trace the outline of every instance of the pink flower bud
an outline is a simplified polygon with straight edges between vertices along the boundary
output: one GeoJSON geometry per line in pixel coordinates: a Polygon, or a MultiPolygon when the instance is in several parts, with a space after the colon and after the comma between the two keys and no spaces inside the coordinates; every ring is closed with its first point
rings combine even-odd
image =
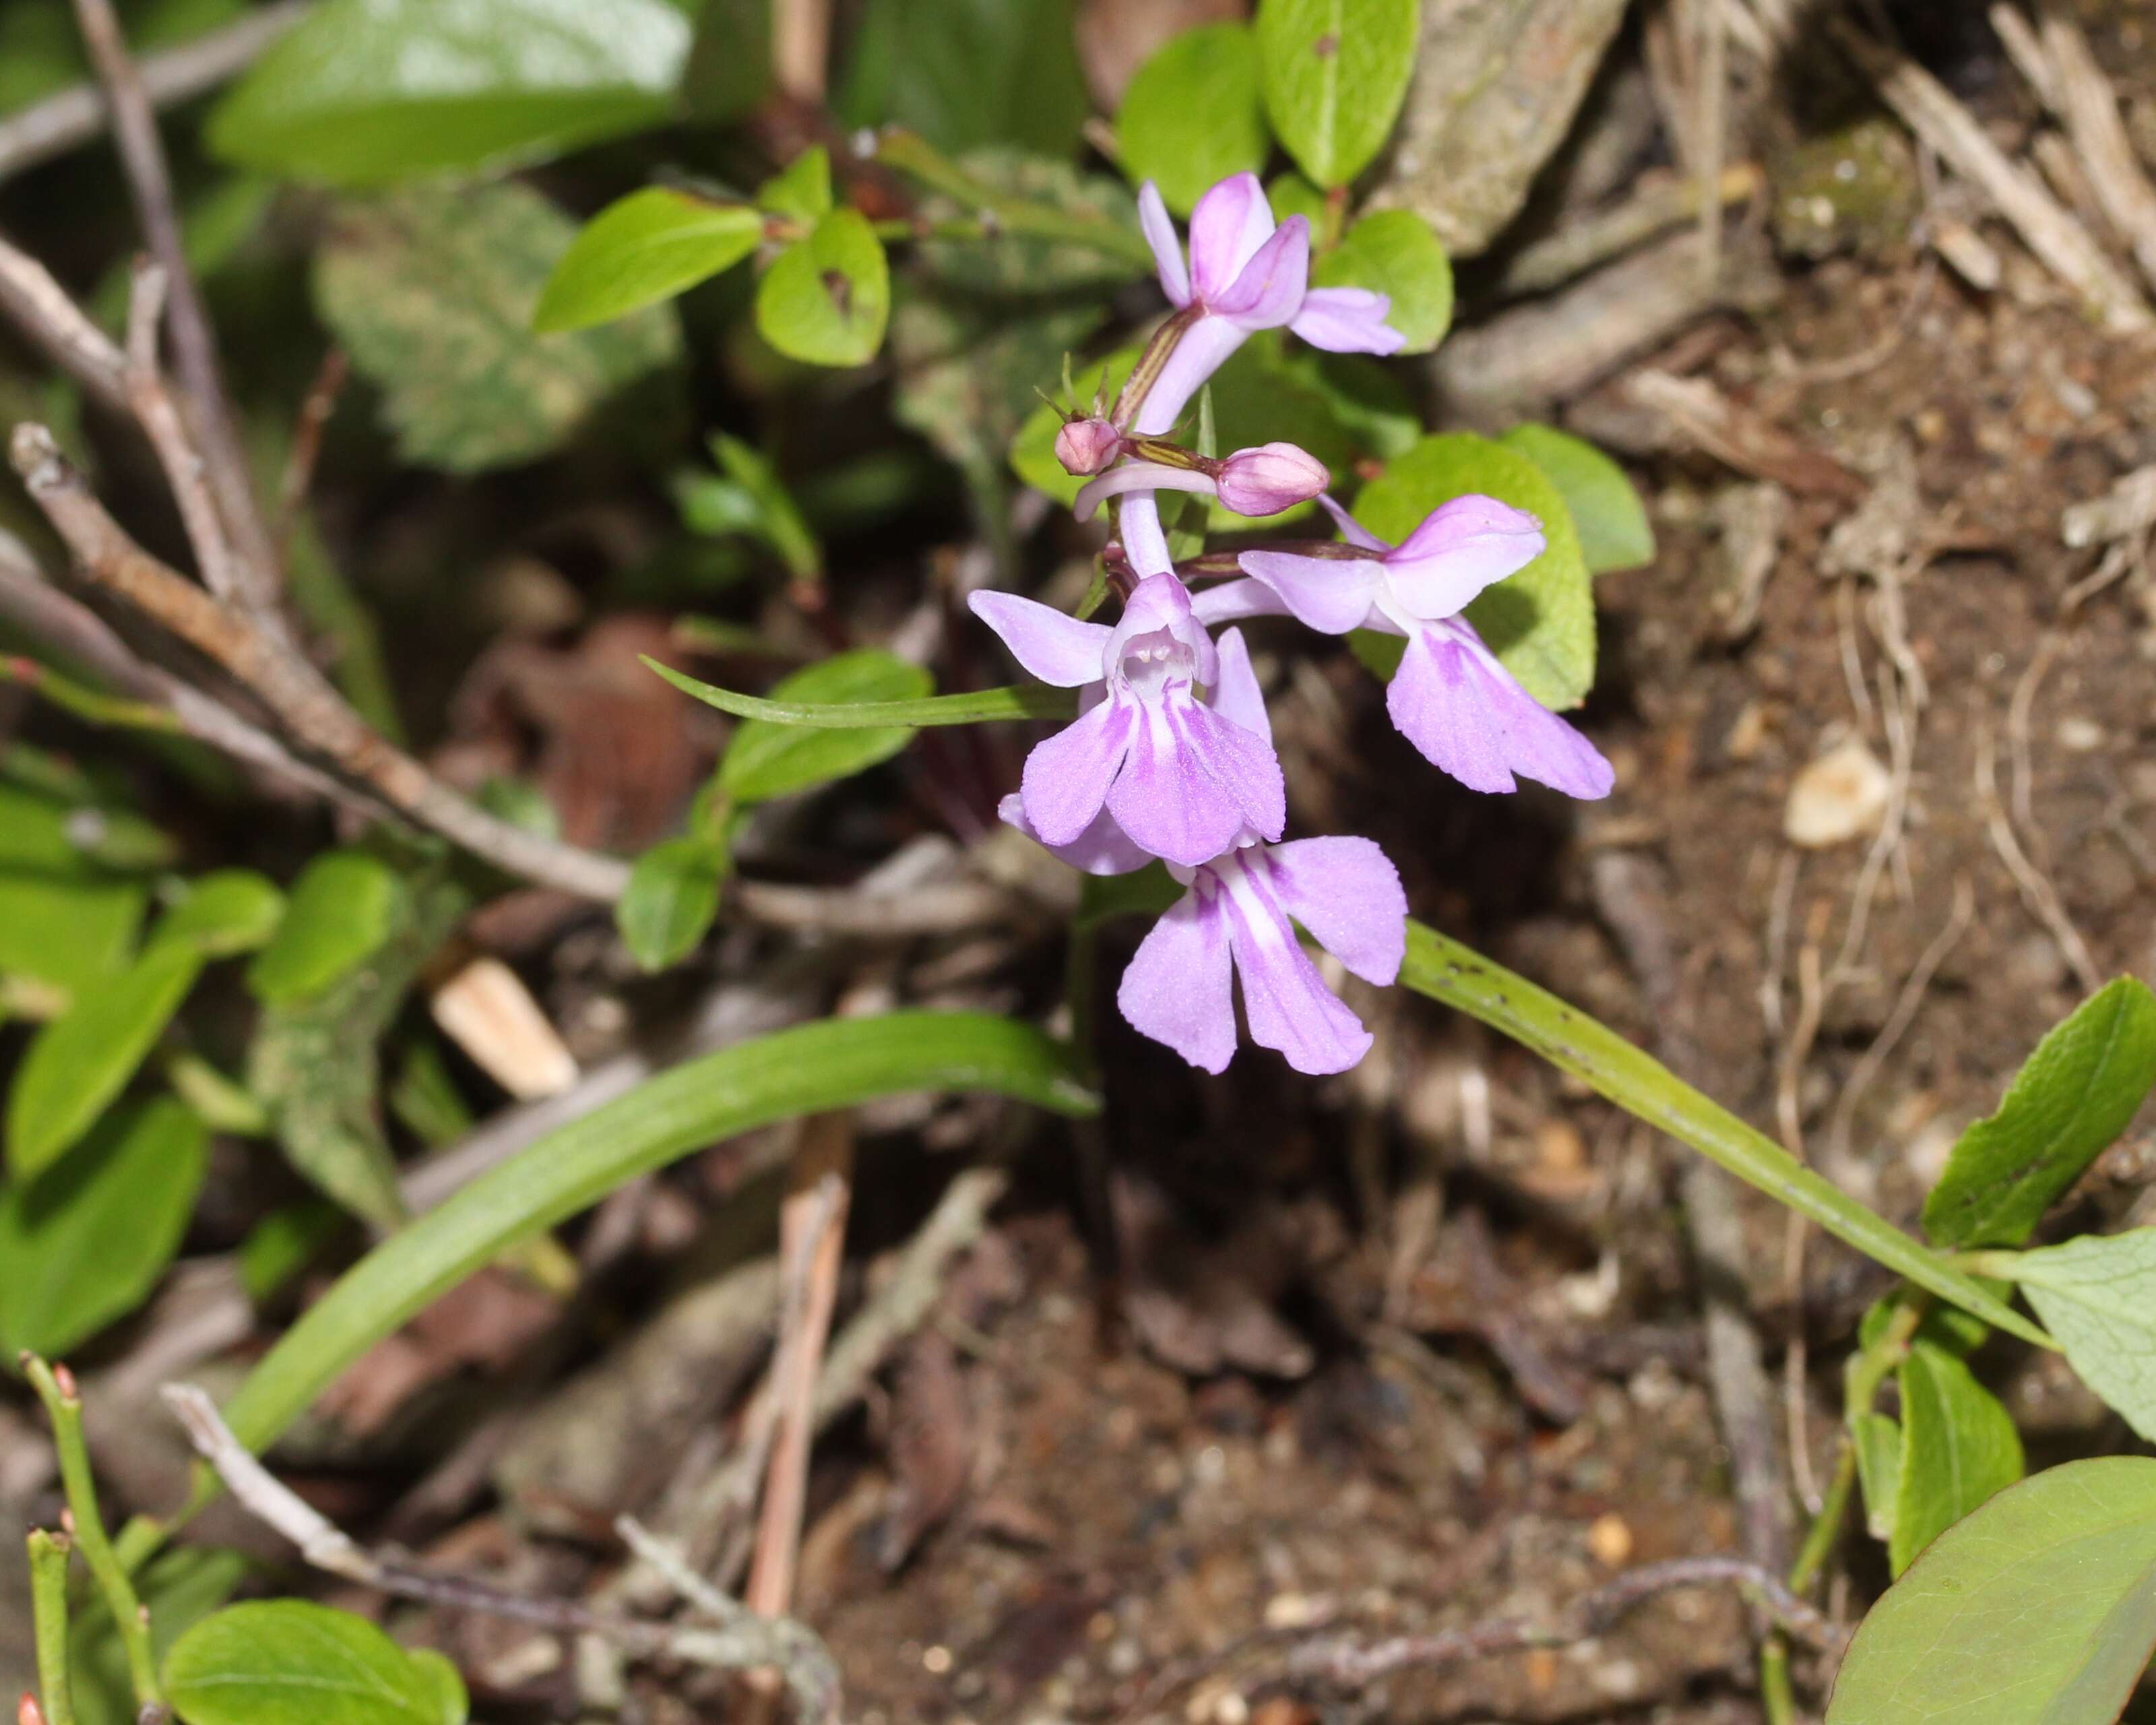
{"type": "Polygon", "coordinates": [[[1068,420],[1057,434],[1055,443],[1055,453],[1065,470],[1076,477],[1100,474],[1118,458],[1123,443],[1122,434],[1107,420],[1096,417],[1068,420]]]}
{"type": "Polygon", "coordinates": [[[1328,486],[1330,475],[1322,463],[1291,443],[1276,442],[1236,451],[1220,463],[1217,475],[1219,498],[1229,510],[1247,517],[1274,515],[1314,499],[1328,486]]]}

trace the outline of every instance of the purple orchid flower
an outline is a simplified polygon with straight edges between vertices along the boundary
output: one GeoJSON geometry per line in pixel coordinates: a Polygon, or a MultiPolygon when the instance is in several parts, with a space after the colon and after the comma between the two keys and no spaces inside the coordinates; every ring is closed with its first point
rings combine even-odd
{"type": "Polygon", "coordinates": [[[1278,838],[1285,824],[1285,783],[1269,737],[1200,698],[1222,684],[1222,655],[1193,615],[1189,595],[1170,572],[1141,581],[1114,628],[1080,621],[1047,606],[1008,593],[979,591],[969,603],[1028,671],[1046,683],[1086,691],[1077,721],[1034,747],[1025,763],[1019,796],[1029,830],[1050,847],[1075,845],[1104,814],[1143,852],[1194,867],[1250,837],[1278,838]]]}
{"type": "Polygon", "coordinates": [[[1321,499],[1358,554],[1316,556],[1276,550],[1245,552],[1238,561],[1250,579],[1227,583],[1198,597],[1195,614],[1208,624],[1259,614],[1289,614],[1320,632],[1338,635],[1364,628],[1406,637],[1408,648],[1388,691],[1387,707],[1397,727],[1435,764],[1471,788],[1487,793],[1512,792],[1517,773],[1586,800],[1607,796],[1614,783],[1609,763],[1583,735],[1527,693],[1459,612],[1483,589],[1515,573],[1543,552],[1547,542],[1536,518],[1487,496],[1467,495],[1440,506],[1398,547],[1377,540],[1328,497],[1321,499]]]}
{"type": "Polygon", "coordinates": [[[1404,957],[1407,901],[1397,872],[1375,842],[1360,837],[1327,837],[1237,849],[1194,870],[1170,868],[1191,890],[1164,914],[1141,944],[1119,984],[1117,1004],[1132,1025],[1210,1073],[1223,1071],[1233,1056],[1237,1034],[1230,977],[1239,975],[1251,1039],[1282,1054],[1296,1070],[1314,1075],[1345,1071],[1360,1061],[1373,1040],[1358,1017],[1329,989],[1296,936],[1296,921],[1353,973],[1379,986],[1394,983],[1404,957]]]}
{"type": "MultiPolygon", "coordinates": [[[[1199,389],[1252,332],[1285,326],[1313,346],[1332,352],[1392,354],[1404,345],[1405,336],[1386,323],[1391,300],[1383,294],[1357,288],[1312,288],[1308,285],[1310,237],[1307,220],[1298,214],[1277,225],[1256,175],[1243,172],[1217,182],[1199,198],[1190,219],[1188,262],[1158,187],[1147,181],[1138,196],[1142,229],[1153,253],[1160,285],[1172,303],[1191,319],[1137,410],[1131,429],[1137,435],[1159,435],[1173,427],[1199,389]]],[[[1147,493],[1127,496],[1119,512],[1121,536],[1133,567],[1143,575],[1161,572],[1171,567],[1154,498],[1147,493]]]]}

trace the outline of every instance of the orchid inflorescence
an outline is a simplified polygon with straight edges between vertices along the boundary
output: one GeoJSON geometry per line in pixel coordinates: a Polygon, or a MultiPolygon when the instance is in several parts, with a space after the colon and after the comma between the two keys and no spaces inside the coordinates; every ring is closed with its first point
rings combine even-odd
{"type": "Polygon", "coordinates": [[[1301,215],[1276,225],[1256,177],[1242,172],[1211,187],[1193,210],[1188,264],[1159,194],[1150,182],[1140,193],[1141,222],[1174,311],[1151,341],[1110,413],[1069,419],[1055,447],[1066,470],[1089,480],[1076,500],[1081,519],[1114,498],[1121,542],[1107,554],[1125,596],[1121,619],[1111,628],[1004,592],[976,592],[971,606],[1034,677],[1081,692],[1076,721],[1034,747],[1001,816],[1075,867],[1096,875],[1127,874],[1158,860],[1187,891],[1147,935],[1121,980],[1117,1004],[1131,1024],[1211,1073],[1224,1070],[1236,1046],[1235,977],[1251,1037],[1307,1074],[1342,1072],[1361,1060],[1373,1037],[1325,983],[1298,937],[1296,923],[1350,972],[1378,985],[1394,982],[1403,960],[1407,905],[1398,871],[1372,840],[1353,836],[1283,840],[1286,789],[1261,691],[1240,629],[1244,619],[1286,615],[1327,635],[1368,629],[1406,639],[1387,701],[1394,722],[1427,758],[1474,790],[1510,792],[1521,775],[1582,798],[1607,795],[1613,772],[1590,742],[1528,695],[1460,613],[1480,592],[1524,568],[1547,548],[1539,521],[1488,495],[1460,495],[1437,508],[1398,547],[1378,541],[1327,495],[1325,466],[1294,445],[1274,442],[1215,459],[1179,447],[1168,435],[1210,377],[1255,331],[1283,327],[1322,350],[1387,355],[1403,345],[1383,294],[1309,286],[1310,229],[1301,215]],[[1156,504],[1163,490],[1216,496],[1239,516],[1271,516],[1316,499],[1337,522],[1341,539],[1242,551],[1229,578],[1194,593],[1184,580],[1220,567],[1218,557],[1177,569],[1156,504]]]}

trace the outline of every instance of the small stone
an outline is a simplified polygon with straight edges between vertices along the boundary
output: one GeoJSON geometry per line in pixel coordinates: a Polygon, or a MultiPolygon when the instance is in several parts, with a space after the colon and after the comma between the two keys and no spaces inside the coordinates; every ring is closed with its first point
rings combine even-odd
{"type": "Polygon", "coordinates": [[[2099,724],[2084,716],[2071,716],[2061,720],[2056,728],[2056,737],[2059,745],[2068,751],[2079,753],[2091,752],[2103,747],[2107,734],[2099,724]]]}
{"type": "Polygon", "coordinates": [[[1589,1527],[1586,1538],[1589,1551],[1598,1562],[1610,1568],[1620,1568],[1628,1561],[1634,1549],[1634,1535],[1626,1521],[1613,1511],[1599,1517],[1589,1527]]]}
{"type": "Polygon", "coordinates": [[[1815,759],[1799,772],[1791,788],[1784,810],[1784,833],[1789,841],[1805,849],[1827,848],[1876,832],[1882,823],[1891,799],[1891,778],[1887,770],[1860,738],[1851,737],[1815,759]]]}

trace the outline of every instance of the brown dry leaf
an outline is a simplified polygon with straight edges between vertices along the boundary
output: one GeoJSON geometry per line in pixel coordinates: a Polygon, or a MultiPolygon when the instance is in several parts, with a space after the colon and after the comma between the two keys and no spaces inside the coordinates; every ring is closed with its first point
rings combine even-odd
{"type": "Polygon", "coordinates": [[[364,1436],[381,1430],[417,1392],[470,1367],[499,1372],[517,1361],[558,1317],[559,1302],[522,1278],[489,1268],[459,1285],[357,1361],[324,1395],[322,1408],[352,1436],[364,1436]]]}
{"type": "Polygon", "coordinates": [[[1311,1345],[1278,1316],[1272,1302],[1297,1262],[1292,1249],[1259,1214],[1235,1237],[1216,1245],[1201,1244],[1179,1223],[1163,1189],[1136,1174],[1117,1172],[1111,1194],[1116,1226],[1130,1279],[1124,1296],[1124,1313],[1142,1345],[1165,1364],[1196,1376],[1235,1368],[1291,1379],[1307,1375],[1315,1362],[1311,1345]]]}
{"type": "Polygon", "coordinates": [[[932,1328],[915,1337],[897,1371],[888,1451],[896,1481],[890,1496],[890,1512],[879,1540],[878,1561],[887,1572],[899,1569],[922,1537],[951,1517],[966,1494],[973,1468],[975,1445],[974,1423],[955,1348],[947,1338],[932,1328]]]}

